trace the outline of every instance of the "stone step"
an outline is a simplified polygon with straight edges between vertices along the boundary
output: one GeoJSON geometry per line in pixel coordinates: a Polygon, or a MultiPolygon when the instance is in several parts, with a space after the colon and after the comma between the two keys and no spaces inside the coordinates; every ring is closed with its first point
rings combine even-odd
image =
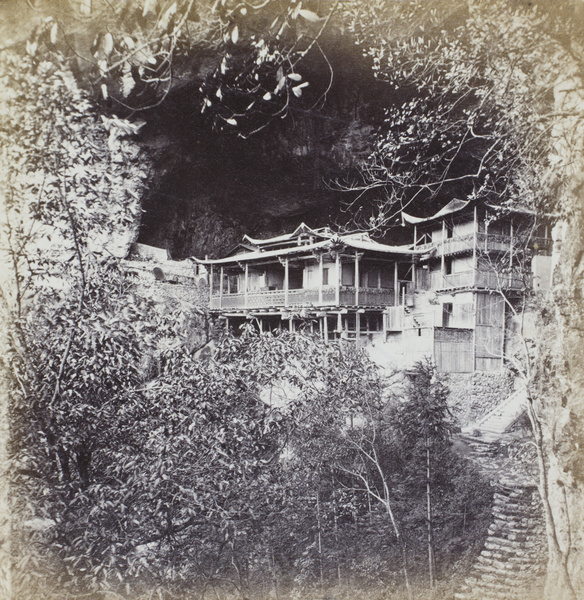
{"type": "Polygon", "coordinates": [[[495,492],[494,497],[494,501],[499,503],[503,503],[510,506],[520,506],[525,509],[529,509],[533,506],[540,506],[537,502],[532,499],[532,494],[527,493],[521,496],[508,496],[495,492]]]}
{"type": "Polygon", "coordinates": [[[523,501],[527,499],[531,500],[537,492],[537,490],[530,487],[526,487],[526,488],[518,490],[519,489],[506,489],[500,488],[496,490],[494,494],[495,498],[503,498],[513,500],[519,500],[523,501]]]}
{"type": "Polygon", "coordinates": [[[486,549],[507,549],[511,551],[519,550],[524,552],[533,548],[538,547],[534,540],[528,540],[523,542],[513,541],[498,537],[489,536],[485,544],[486,549]]]}
{"type": "Polygon", "coordinates": [[[471,577],[465,580],[465,581],[476,594],[477,589],[480,589],[488,591],[509,591],[509,582],[500,581],[495,577],[485,579],[486,575],[483,575],[479,577],[471,577]]]}
{"type": "Polygon", "coordinates": [[[519,535],[528,535],[533,533],[534,528],[526,527],[519,525],[513,525],[509,522],[496,520],[489,526],[488,530],[488,534],[499,534],[506,535],[510,534],[519,535]]]}
{"type": "Polygon", "coordinates": [[[499,568],[492,565],[482,564],[475,565],[475,570],[483,574],[481,578],[486,578],[487,581],[492,580],[504,580],[510,576],[513,576],[516,572],[510,569],[504,568],[499,568]]]}
{"type": "Polygon", "coordinates": [[[512,526],[529,527],[530,522],[533,518],[533,515],[523,514],[519,511],[510,511],[509,513],[504,509],[493,507],[491,511],[493,517],[501,523],[506,523],[512,526]]]}
{"type": "Polygon", "coordinates": [[[513,532],[506,527],[501,527],[496,524],[492,524],[487,531],[490,536],[494,536],[508,540],[511,542],[526,542],[531,536],[529,530],[525,529],[517,529],[516,527],[513,532]]]}
{"type": "Polygon", "coordinates": [[[494,575],[503,580],[511,578],[515,581],[523,580],[524,581],[528,578],[531,572],[531,562],[520,565],[509,565],[503,568],[492,565],[484,564],[478,563],[480,564],[475,565],[475,569],[480,573],[494,575]]]}
{"type": "MultiPolygon", "coordinates": [[[[463,429],[459,437],[467,446],[472,457],[483,472],[493,483],[493,500],[491,510],[492,518],[484,545],[464,583],[454,596],[454,600],[527,600],[526,593],[544,570],[543,555],[545,551],[544,526],[535,476],[519,463],[522,450],[507,445],[505,431],[518,414],[509,397],[504,406],[497,408],[479,422],[463,429]]],[[[515,400],[520,400],[521,393],[517,392],[515,400]]]]}
{"type": "Polygon", "coordinates": [[[493,509],[507,515],[515,515],[528,517],[538,513],[539,511],[535,510],[531,505],[524,503],[523,504],[514,500],[505,501],[501,499],[496,499],[493,504],[493,509]]]}

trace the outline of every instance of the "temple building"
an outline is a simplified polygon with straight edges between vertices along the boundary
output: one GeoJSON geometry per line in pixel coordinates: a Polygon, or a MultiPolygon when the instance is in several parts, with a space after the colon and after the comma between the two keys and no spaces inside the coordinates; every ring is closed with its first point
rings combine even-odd
{"type": "Polygon", "coordinates": [[[535,287],[540,289],[548,287],[551,268],[551,246],[548,228],[535,229],[533,215],[526,211],[502,214],[497,208],[455,199],[435,214],[428,217],[418,217],[402,212],[403,225],[410,229],[412,243],[403,245],[388,245],[372,240],[367,233],[336,233],[327,228],[314,229],[303,224],[291,233],[266,239],[256,239],[246,236],[238,247],[223,259],[194,259],[209,270],[210,314],[226,320],[227,326],[235,328],[251,320],[262,331],[283,327],[319,333],[325,340],[342,339],[361,345],[383,345],[389,354],[406,363],[427,355],[432,356],[441,372],[466,372],[499,370],[503,366],[506,341],[506,317],[514,302],[535,287]]]}

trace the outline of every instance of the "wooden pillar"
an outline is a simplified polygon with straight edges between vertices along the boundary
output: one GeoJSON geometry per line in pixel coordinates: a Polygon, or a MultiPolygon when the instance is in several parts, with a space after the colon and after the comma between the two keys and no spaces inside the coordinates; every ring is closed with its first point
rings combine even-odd
{"type": "Polygon", "coordinates": [[[336,306],[340,306],[340,292],[342,273],[340,253],[339,251],[336,255],[336,272],[337,270],[336,277],[335,298],[335,302],[336,306]]]}
{"type": "Polygon", "coordinates": [[[514,259],[513,261],[514,245],[514,223],[511,217],[510,224],[509,249],[509,274],[508,281],[510,286],[512,285],[513,277],[513,267],[514,259]]]}
{"type": "Polygon", "coordinates": [[[411,278],[412,284],[412,292],[416,290],[417,288],[417,273],[415,257],[412,257],[412,267],[411,265],[412,271],[412,280],[411,278]]]}
{"type": "Polygon", "coordinates": [[[294,330],[293,320],[291,316],[290,315],[289,322],[289,331],[291,332],[295,331],[294,330]]]}
{"type": "Polygon", "coordinates": [[[339,335],[340,337],[341,335],[343,330],[342,323],[342,316],[340,312],[337,315],[337,331],[339,335]]]}
{"type": "Polygon", "coordinates": [[[394,263],[394,306],[398,306],[399,302],[398,276],[398,264],[397,259],[394,263]]]}
{"type": "Polygon", "coordinates": [[[478,234],[477,209],[476,204],[474,208],[473,223],[473,279],[472,283],[474,288],[476,286],[478,262],[477,261],[477,238],[478,234]]]}
{"type": "Polygon", "coordinates": [[[441,256],[441,270],[442,276],[444,279],[445,273],[445,255],[446,233],[446,229],[445,220],[443,220],[442,223],[442,240],[441,249],[442,247],[441,256]]]}
{"type": "Polygon", "coordinates": [[[326,314],[322,319],[323,328],[324,334],[324,339],[325,343],[328,343],[329,339],[328,332],[328,317],[326,314]]]}
{"type": "Polygon", "coordinates": [[[323,265],[324,261],[324,255],[321,253],[319,256],[319,292],[318,301],[321,306],[323,302],[323,285],[324,269],[323,265]]]}
{"type": "Polygon", "coordinates": [[[225,267],[221,266],[220,271],[220,278],[219,285],[220,283],[219,292],[219,307],[222,308],[223,287],[224,275],[224,268],[225,267]]]}
{"type": "Polygon", "coordinates": [[[261,317],[257,318],[258,322],[259,330],[260,334],[263,333],[263,326],[261,317]]]}
{"type": "Polygon", "coordinates": [[[418,226],[414,225],[414,243],[413,247],[415,251],[416,250],[417,244],[417,227],[418,226]]]}
{"type": "Polygon", "coordinates": [[[214,289],[214,269],[212,263],[210,266],[210,272],[209,289],[210,303],[212,298],[214,289]]]}
{"type": "Polygon", "coordinates": [[[359,279],[360,275],[359,270],[359,263],[360,257],[358,253],[359,252],[355,252],[355,275],[354,273],[355,281],[355,306],[359,306],[359,279]]]}
{"type": "Polygon", "coordinates": [[[285,271],[284,274],[284,305],[287,307],[289,303],[289,258],[290,257],[286,256],[284,266],[285,271]]]}
{"type": "Polygon", "coordinates": [[[359,347],[360,333],[360,320],[361,316],[358,310],[357,311],[355,317],[356,338],[356,346],[359,347]]]}
{"type": "Polygon", "coordinates": [[[247,262],[245,265],[244,287],[244,305],[247,309],[248,305],[249,297],[248,291],[249,293],[249,265],[247,262]]]}

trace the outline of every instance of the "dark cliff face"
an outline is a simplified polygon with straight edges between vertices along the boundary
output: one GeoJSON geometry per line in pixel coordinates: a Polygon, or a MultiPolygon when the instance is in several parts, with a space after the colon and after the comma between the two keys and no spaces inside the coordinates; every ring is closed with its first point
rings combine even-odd
{"type": "Polygon", "coordinates": [[[155,111],[144,115],[148,121],[142,132],[142,144],[149,150],[153,160],[151,183],[143,201],[144,211],[139,242],[168,248],[174,258],[209,255],[218,256],[225,252],[246,233],[254,235],[275,234],[294,227],[303,221],[312,226],[346,222],[347,216],[342,209],[354,196],[335,189],[334,180],[348,181],[357,179],[359,166],[371,151],[375,132],[382,120],[389,93],[388,87],[374,79],[370,65],[357,48],[337,39],[325,49],[327,62],[319,55],[307,61],[305,69],[315,107],[292,106],[285,118],[275,118],[261,131],[244,140],[232,132],[212,130],[197,104],[198,76],[178,88],[155,111]]]}

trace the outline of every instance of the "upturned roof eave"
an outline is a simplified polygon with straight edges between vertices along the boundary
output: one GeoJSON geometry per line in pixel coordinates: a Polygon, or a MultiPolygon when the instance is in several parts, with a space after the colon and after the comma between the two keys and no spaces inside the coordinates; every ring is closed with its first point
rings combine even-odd
{"type": "Polygon", "coordinates": [[[428,250],[415,250],[408,246],[391,246],[374,242],[367,242],[355,240],[348,240],[341,237],[337,237],[319,242],[294,247],[271,250],[249,252],[218,259],[200,259],[192,257],[198,264],[209,265],[215,265],[236,264],[242,262],[252,262],[254,261],[293,255],[310,253],[317,250],[330,249],[339,245],[356,250],[360,250],[398,255],[421,255],[428,250]]]}

